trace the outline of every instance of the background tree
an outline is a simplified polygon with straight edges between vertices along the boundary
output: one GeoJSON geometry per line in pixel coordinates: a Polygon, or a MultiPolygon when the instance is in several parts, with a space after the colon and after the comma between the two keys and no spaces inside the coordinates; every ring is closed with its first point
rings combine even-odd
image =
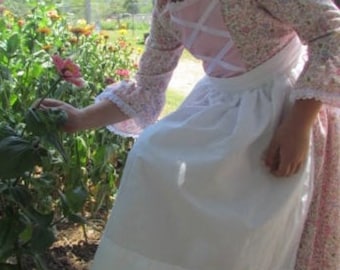
{"type": "Polygon", "coordinates": [[[126,12],[131,14],[135,14],[139,13],[139,4],[137,0],[125,0],[123,7],[125,8],[126,12]]]}

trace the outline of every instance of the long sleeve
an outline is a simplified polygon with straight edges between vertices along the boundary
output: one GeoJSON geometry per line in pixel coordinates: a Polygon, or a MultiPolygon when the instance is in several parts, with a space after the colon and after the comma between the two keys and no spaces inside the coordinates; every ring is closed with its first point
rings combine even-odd
{"type": "Polygon", "coordinates": [[[173,72],[183,51],[183,47],[180,42],[167,27],[165,15],[160,13],[159,9],[155,8],[153,15],[150,35],[146,47],[139,64],[139,70],[136,75],[134,81],[124,81],[113,84],[109,86],[96,98],[96,102],[107,99],[115,103],[120,109],[123,112],[131,118],[128,120],[108,126],[108,129],[118,134],[125,136],[137,136],[143,129],[157,120],[165,102],[165,92],[173,72]]]}
{"type": "Polygon", "coordinates": [[[340,11],[331,0],[257,0],[261,7],[267,11],[278,20],[289,25],[296,31],[303,43],[308,44],[308,61],[305,69],[295,85],[295,90],[293,94],[293,99],[306,99],[313,98],[322,101],[323,103],[340,107],[340,11]]]}

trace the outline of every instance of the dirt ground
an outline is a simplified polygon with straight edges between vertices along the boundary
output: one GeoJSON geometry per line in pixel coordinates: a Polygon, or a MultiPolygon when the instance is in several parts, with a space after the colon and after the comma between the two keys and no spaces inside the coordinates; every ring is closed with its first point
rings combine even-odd
{"type": "MultiPolygon", "coordinates": [[[[45,263],[45,268],[49,270],[89,270],[99,243],[100,238],[105,225],[105,219],[99,219],[90,221],[88,226],[87,224],[84,228],[80,225],[62,224],[57,228],[57,240],[50,249],[45,252],[42,256],[45,263]]],[[[30,258],[26,258],[24,261],[24,265],[23,270],[36,270],[35,266],[30,258]]]]}
{"type": "Polygon", "coordinates": [[[190,92],[197,81],[203,76],[204,72],[201,64],[199,61],[188,59],[181,59],[173,74],[173,76],[171,80],[169,85],[169,89],[170,89],[182,92],[186,95],[190,92]]]}

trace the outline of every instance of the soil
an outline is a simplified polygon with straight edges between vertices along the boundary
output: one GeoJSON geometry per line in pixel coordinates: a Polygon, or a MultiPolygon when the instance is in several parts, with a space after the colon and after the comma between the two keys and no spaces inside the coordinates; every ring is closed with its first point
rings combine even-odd
{"type": "MultiPolygon", "coordinates": [[[[106,222],[106,218],[98,220],[90,220],[88,225],[84,226],[64,223],[57,227],[57,240],[50,249],[45,252],[42,257],[45,263],[45,268],[49,270],[89,270],[99,243],[100,238],[106,222]]],[[[36,270],[34,264],[30,258],[25,258],[23,270],[36,270]]]]}

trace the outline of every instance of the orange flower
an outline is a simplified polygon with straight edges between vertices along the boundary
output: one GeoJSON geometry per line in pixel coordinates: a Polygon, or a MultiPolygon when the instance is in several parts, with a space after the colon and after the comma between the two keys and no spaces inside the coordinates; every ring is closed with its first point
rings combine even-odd
{"type": "Polygon", "coordinates": [[[24,19],[19,19],[17,22],[18,26],[21,28],[25,23],[24,19]]]}
{"type": "Polygon", "coordinates": [[[126,48],[128,45],[126,41],[122,39],[119,39],[118,42],[119,47],[124,48],[126,48]]]}
{"type": "Polygon", "coordinates": [[[84,86],[84,81],[81,74],[79,66],[74,63],[71,59],[62,59],[59,55],[55,55],[51,57],[56,68],[58,73],[61,77],[63,79],[75,85],[75,86],[82,87],[84,86]]]}
{"type": "Polygon", "coordinates": [[[94,25],[86,25],[84,28],[83,34],[86,36],[88,36],[92,34],[94,29],[94,25]]]}
{"type": "Polygon", "coordinates": [[[72,38],[69,38],[69,42],[72,44],[77,44],[78,42],[78,38],[74,37],[70,37],[72,38]]]}
{"type": "Polygon", "coordinates": [[[85,35],[88,36],[92,34],[94,27],[93,25],[82,25],[78,26],[74,26],[70,27],[70,32],[71,32],[77,36],[81,35],[85,35]]]}
{"type": "Polygon", "coordinates": [[[108,50],[111,52],[116,52],[117,50],[111,43],[108,47],[108,50]]]}
{"type": "Polygon", "coordinates": [[[43,50],[48,51],[52,48],[52,45],[48,44],[46,44],[42,46],[43,50]]]}
{"type": "Polygon", "coordinates": [[[47,12],[47,16],[53,21],[55,21],[61,18],[60,17],[60,16],[56,10],[51,10],[47,12]]]}
{"type": "Polygon", "coordinates": [[[75,27],[70,27],[70,32],[72,32],[74,34],[78,36],[82,34],[83,32],[83,27],[73,26],[75,27]]]}
{"type": "Polygon", "coordinates": [[[100,36],[104,38],[105,40],[109,39],[109,33],[106,31],[101,31],[100,34],[100,36]]]}
{"type": "Polygon", "coordinates": [[[37,29],[37,32],[40,33],[47,35],[49,35],[51,33],[51,29],[47,27],[41,27],[37,29]]]}

